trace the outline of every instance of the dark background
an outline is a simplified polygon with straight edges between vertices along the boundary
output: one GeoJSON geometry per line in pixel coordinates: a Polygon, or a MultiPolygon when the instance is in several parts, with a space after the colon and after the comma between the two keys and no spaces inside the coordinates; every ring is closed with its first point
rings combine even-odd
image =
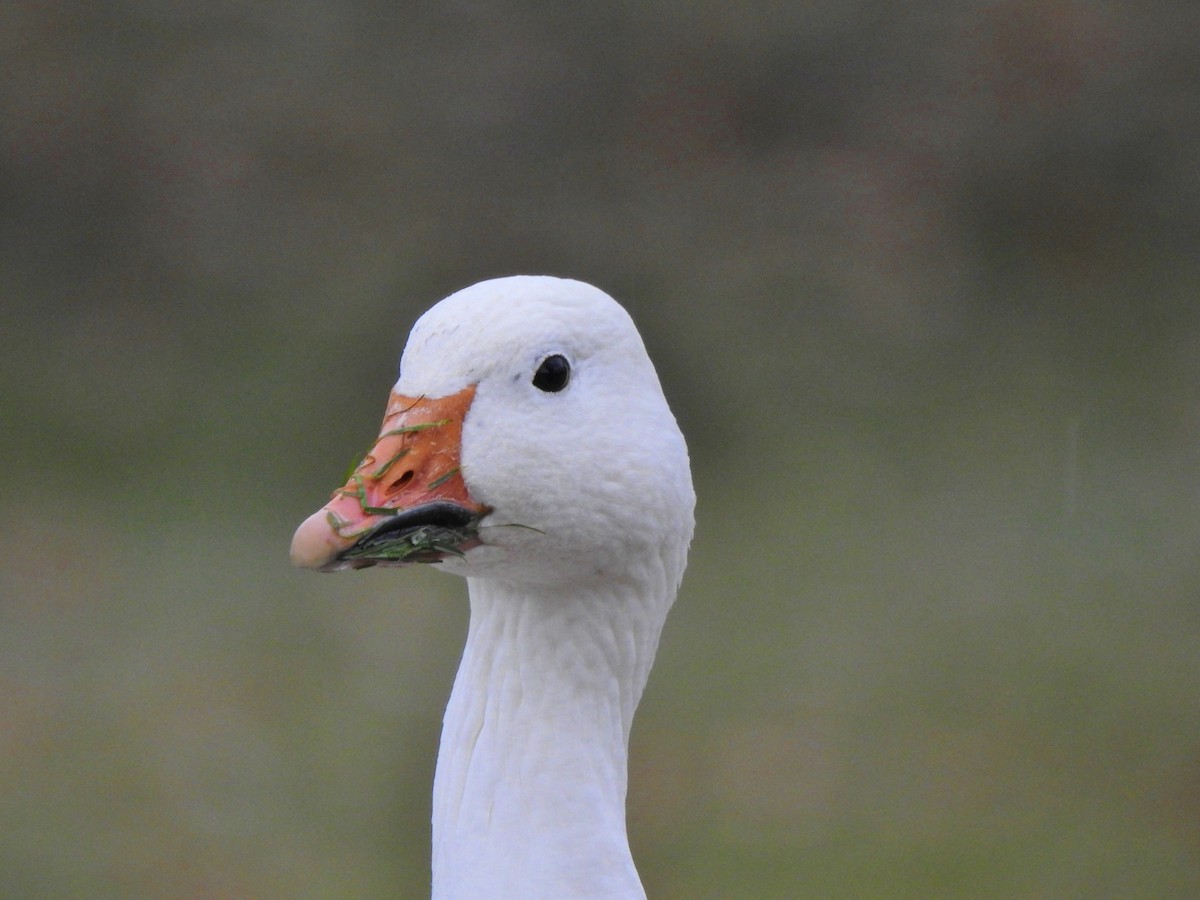
{"type": "Polygon", "coordinates": [[[692,562],[634,730],[629,812],[634,852],[652,897],[1192,897],[1200,894],[1200,144],[1200,8],[1191,2],[623,3],[592,7],[540,4],[13,2],[0,10],[0,894],[16,897],[421,897],[428,892],[429,795],[440,717],[465,631],[463,584],[430,570],[319,576],[289,568],[289,539],[375,432],[411,321],[441,296],[487,276],[547,272],[593,281],[625,303],[639,323],[692,449],[700,506],[692,562]]]}

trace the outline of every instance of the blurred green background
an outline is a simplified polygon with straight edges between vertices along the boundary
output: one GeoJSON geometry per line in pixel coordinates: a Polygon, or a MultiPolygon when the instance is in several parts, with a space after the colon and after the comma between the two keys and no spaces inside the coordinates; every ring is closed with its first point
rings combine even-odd
{"type": "Polygon", "coordinates": [[[692,562],[635,727],[629,804],[631,841],[653,898],[1200,897],[1200,468],[1200,7],[1186,2],[652,3],[589,7],[531,3],[17,3],[0,7],[0,897],[422,897],[428,893],[429,797],[439,723],[466,627],[464,585],[430,570],[321,576],[289,568],[289,537],[374,434],[407,332],[418,313],[449,292],[488,276],[545,271],[595,282],[625,303],[639,323],[692,449],[700,509],[692,562]]]}

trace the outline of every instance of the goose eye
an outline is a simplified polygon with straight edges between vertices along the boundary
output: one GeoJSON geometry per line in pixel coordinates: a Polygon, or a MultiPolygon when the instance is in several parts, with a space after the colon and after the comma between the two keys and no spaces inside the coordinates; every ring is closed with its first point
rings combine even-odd
{"type": "Polygon", "coordinates": [[[570,364],[564,356],[556,354],[548,357],[542,361],[533,377],[534,386],[545,392],[558,392],[564,389],[569,382],[571,373],[570,364]]]}

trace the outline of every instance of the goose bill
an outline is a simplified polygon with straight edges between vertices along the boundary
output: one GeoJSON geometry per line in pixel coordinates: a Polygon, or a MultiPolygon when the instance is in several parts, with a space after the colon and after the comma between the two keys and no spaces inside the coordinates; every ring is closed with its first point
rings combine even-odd
{"type": "Polygon", "coordinates": [[[462,423],[474,397],[474,385],[457,393],[436,399],[391,394],[378,439],[342,487],[334,491],[329,502],[300,525],[292,540],[291,559],[299,567],[329,571],[378,565],[400,566],[423,562],[437,562],[475,546],[478,521],[491,510],[471,497],[461,474],[462,423]]]}

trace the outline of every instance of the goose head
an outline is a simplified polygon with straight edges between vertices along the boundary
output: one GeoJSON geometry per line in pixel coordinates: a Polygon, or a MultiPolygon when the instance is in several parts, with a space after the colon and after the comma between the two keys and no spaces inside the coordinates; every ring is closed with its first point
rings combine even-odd
{"type": "Polygon", "coordinates": [[[626,312],[602,291],[580,282],[547,277],[513,277],[484,282],[447,297],[421,317],[412,330],[378,438],[344,486],[298,528],[291,547],[295,564],[328,572],[371,565],[430,564],[467,577],[472,610],[466,643],[444,719],[433,797],[433,897],[644,898],[625,833],[626,760],[630,725],[653,659],[660,630],[678,587],[692,533],[694,500],[687,450],[636,329],[626,312]]]}
{"type": "Polygon", "coordinates": [[[603,291],[581,282],[544,276],[518,276],[485,281],[451,295],[427,311],[412,328],[378,439],[346,483],[296,531],[290,552],[295,565],[327,571],[382,565],[429,563],[456,574],[518,583],[552,585],[624,578],[652,565],[678,586],[692,532],[694,499],[687,450],[636,328],[626,311],[603,291]]]}

